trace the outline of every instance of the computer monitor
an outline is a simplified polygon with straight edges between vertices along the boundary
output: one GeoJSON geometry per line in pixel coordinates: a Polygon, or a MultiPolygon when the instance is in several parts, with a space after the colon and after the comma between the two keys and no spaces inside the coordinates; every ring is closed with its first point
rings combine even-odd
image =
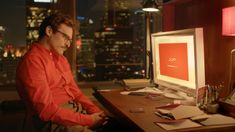
{"type": "Polygon", "coordinates": [[[204,87],[205,85],[205,76],[204,55],[203,32],[203,28],[194,28],[192,29],[178,30],[174,31],[154,33],[151,35],[153,62],[154,82],[161,86],[165,86],[166,87],[171,88],[193,94],[195,95],[197,88],[204,87]]]}

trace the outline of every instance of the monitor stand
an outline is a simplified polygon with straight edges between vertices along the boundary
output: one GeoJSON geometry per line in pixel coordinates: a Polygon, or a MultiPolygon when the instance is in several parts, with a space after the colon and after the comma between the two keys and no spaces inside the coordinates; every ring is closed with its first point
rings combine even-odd
{"type": "Polygon", "coordinates": [[[147,87],[153,87],[157,88],[159,85],[153,82],[155,81],[151,80],[149,82],[149,86],[147,87]]]}

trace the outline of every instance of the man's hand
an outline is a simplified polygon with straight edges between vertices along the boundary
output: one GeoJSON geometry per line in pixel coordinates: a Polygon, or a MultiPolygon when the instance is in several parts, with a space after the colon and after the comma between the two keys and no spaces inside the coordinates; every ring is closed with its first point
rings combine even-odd
{"type": "Polygon", "coordinates": [[[92,123],[91,129],[96,129],[103,125],[105,123],[106,119],[106,114],[105,116],[104,112],[101,112],[97,113],[93,113],[91,116],[93,120],[93,125],[92,123]]]}

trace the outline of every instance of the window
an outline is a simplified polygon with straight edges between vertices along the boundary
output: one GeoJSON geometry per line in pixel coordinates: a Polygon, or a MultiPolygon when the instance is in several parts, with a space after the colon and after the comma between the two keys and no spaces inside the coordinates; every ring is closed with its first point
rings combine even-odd
{"type": "Polygon", "coordinates": [[[20,57],[27,51],[25,50],[26,44],[26,34],[25,25],[26,21],[25,16],[25,0],[12,0],[8,1],[2,1],[0,5],[0,57],[0,86],[5,85],[11,85],[15,83],[15,69],[20,57]]]}
{"type": "MultiPolygon", "coordinates": [[[[141,0],[76,0],[76,11],[77,13],[76,18],[80,23],[80,29],[79,34],[76,35],[77,58],[76,62],[77,68],[77,74],[78,81],[105,81],[117,79],[122,79],[145,78],[145,60],[146,62],[145,53],[145,41],[146,36],[145,29],[145,14],[142,10],[141,0]]],[[[59,3],[59,0],[49,0],[53,3],[38,2],[31,0],[11,0],[2,2],[0,6],[0,67],[0,85],[15,84],[15,70],[20,57],[24,55],[29,47],[30,43],[38,39],[38,28],[43,19],[52,12],[50,4],[56,4],[52,2],[56,2],[59,3]]],[[[157,15],[153,15],[151,23],[153,24],[152,28],[154,33],[158,27],[155,24],[155,19],[157,15]]]]}
{"type": "Polygon", "coordinates": [[[144,78],[145,76],[145,35],[145,15],[142,9],[141,0],[100,0],[94,3],[92,0],[78,0],[77,9],[77,18],[80,23],[80,37],[81,44],[77,48],[77,76],[79,81],[104,81],[118,79],[131,79],[144,78]]]}

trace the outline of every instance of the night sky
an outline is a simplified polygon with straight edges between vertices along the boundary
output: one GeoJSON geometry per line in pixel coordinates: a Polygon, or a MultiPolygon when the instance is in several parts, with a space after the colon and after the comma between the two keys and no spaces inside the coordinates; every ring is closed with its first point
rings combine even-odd
{"type": "Polygon", "coordinates": [[[1,1],[0,8],[0,26],[4,26],[6,28],[6,32],[5,36],[7,41],[12,44],[15,45],[21,46],[25,46],[26,41],[25,40],[26,36],[25,25],[26,21],[25,20],[25,0],[3,0],[5,1],[1,1]]]}
{"type": "MultiPolygon", "coordinates": [[[[7,41],[15,46],[25,46],[26,43],[25,38],[26,40],[25,22],[26,24],[25,17],[26,19],[25,12],[25,0],[2,0],[0,6],[0,26],[4,26],[6,28],[6,32],[5,36],[7,41]]],[[[104,0],[77,0],[77,14],[78,16],[82,16],[86,18],[90,18],[94,20],[94,25],[99,25],[99,18],[103,17],[104,15],[104,0]]],[[[143,0],[129,0],[127,1],[131,3],[127,6],[129,6],[131,10],[136,10],[140,8],[140,4],[143,0]]]]}

